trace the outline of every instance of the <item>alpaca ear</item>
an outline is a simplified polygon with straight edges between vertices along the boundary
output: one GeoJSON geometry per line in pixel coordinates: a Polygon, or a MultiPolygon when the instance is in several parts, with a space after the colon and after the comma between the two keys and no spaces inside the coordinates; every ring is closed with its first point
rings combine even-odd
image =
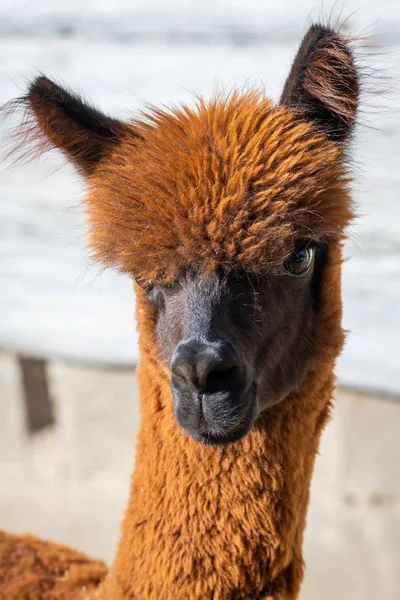
{"type": "Polygon", "coordinates": [[[301,112],[307,120],[311,121],[319,131],[323,132],[329,139],[340,142],[345,141],[349,136],[355,123],[359,96],[359,79],[352,51],[348,39],[328,28],[318,25],[312,25],[301,44],[284,87],[280,101],[281,104],[294,108],[301,112]]]}
{"type": "Polygon", "coordinates": [[[100,159],[118,143],[128,130],[128,125],[105,115],[85,102],[77,95],[68,91],[42,75],[34,80],[29,87],[27,95],[15,102],[16,106],[23,104],[27,111],[27,117],[19,130],[20,140],[20,145],[24,146],[26,137],[34,139],[38,144],[38,152],[55,147],[62,151],[84,176],[89,176],[95,169],[100,159]]]}

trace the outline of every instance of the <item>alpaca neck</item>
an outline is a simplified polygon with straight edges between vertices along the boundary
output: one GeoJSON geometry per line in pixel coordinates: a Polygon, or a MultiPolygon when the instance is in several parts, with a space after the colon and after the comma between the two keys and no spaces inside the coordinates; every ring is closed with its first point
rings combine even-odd
{"type": "Polygon", "coordinates": [[[173,413],[170,385],[167,376],[158,369],[154,361],[144,359],[139,370],[142,417],[137,449],[136,466],[116,557],[104,587],[106,600],[119,600],[123,598],[177,600],[217,598],[222,600],[267,598],[280,600],[296,598],[302,577],[302,538],[308,501],[311,476],[321,431],[328,415],[334,380],[332,363],[323,365],[308,375],[303,385],[280,404],[265,411],[251,431],[242,441],[224,448],[203,446],[186,435],[177,425],[173,413]]]}

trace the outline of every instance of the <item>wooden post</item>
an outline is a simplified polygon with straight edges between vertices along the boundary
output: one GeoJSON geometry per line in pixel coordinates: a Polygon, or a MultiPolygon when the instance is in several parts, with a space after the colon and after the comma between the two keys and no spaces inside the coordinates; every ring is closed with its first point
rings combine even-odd
{"type": "Polygon", "coordinates": [[[23,357],[21,355],[18,360],[21,372],[26,412],[26,425],[29,433],[33,434],[55,423],[54,413],[52,401],[50,396],[47,375],[47,362],[43,359],[23,357]]]}

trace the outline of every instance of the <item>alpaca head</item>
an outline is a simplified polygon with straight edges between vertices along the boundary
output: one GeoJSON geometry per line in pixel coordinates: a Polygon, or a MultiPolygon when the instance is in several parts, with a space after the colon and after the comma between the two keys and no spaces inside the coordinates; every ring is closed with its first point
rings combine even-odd
{"type": "Polygon", "coordinates": [[[87,179],[89,187],[87,203],[91,246],[97,259],[130,274],[136,282],[143,328],[147,326],[146,349],[170,377],[176,418],[182,427],[198,441],[213,444],[233,442],[246,434],[265,407],[287,398],[322,357],[335,358],[342,344],[338,275],[344,230],[352,215],[348,194],[345,153],[355,120],[358,101],[358,77],[347,39],[325,27],[313,26],[303,40],[277,107],[259,92],[232,93],[168,112],[155,110],[129,125],[109,118],[44,77],[35,80],[23,101],[35,118],[28,128],[46,142],[61,149],[87,179]]]}

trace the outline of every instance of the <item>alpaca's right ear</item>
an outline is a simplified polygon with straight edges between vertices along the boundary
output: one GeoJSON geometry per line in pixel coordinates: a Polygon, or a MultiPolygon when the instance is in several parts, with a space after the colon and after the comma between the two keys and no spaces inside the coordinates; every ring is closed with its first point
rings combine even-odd
{"type": "Polygon", "coordinates": [[[90,175],[95,169],[100,160],[111,150],[114,145],[118,144],[130,128],[125,123],[107,116],[85,102],[77,95],[66,90],[46,77],[42,76],[35,79],[30,85],[26,96],[10,103],[12,109],[21,105],[26,109],[27,115],[19,130],[19,141],[23,151],[25,143],[29,144],[30,138],[37,142],[39,152],[56,147],[62,151],[84,176],[90,175]]]}
{"type": "Polygon", "coordinates": [[[349,39],[327,27],[319,25],[313,25],[303,39],[282,92],[280,103],[295,108],[307,120],[330,139],[341,142],[345,141],[349,136],[355,123],[359,97],[359,80],[358,73],[349,39]]]}

